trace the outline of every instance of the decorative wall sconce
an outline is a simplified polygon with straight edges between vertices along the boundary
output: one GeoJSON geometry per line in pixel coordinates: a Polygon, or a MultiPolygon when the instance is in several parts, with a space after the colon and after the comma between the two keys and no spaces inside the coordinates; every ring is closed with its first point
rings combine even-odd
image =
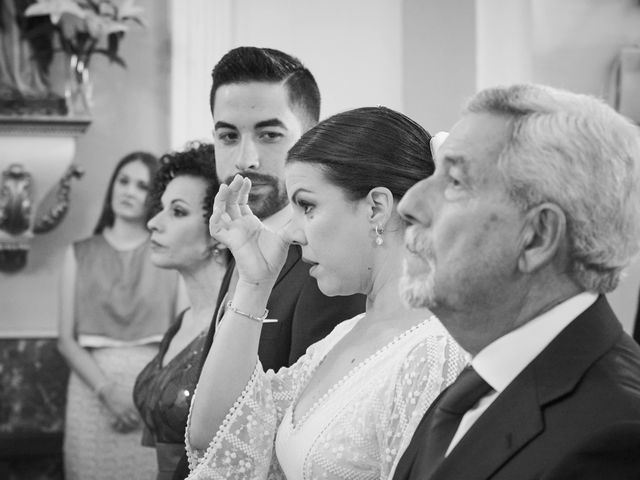
{"type": "Polygon", "coordinates": [[[20,270],[26,265],[30,242],[34,235],[45,233],[54,229],[63,219],[68,209],[71,180],[82,176],[81,170],[71,163],[75,153],[76,137],[84,133],[90,122],[89,118],[46,116],[0,116],[0,271],[13,272],[20,270]]]}

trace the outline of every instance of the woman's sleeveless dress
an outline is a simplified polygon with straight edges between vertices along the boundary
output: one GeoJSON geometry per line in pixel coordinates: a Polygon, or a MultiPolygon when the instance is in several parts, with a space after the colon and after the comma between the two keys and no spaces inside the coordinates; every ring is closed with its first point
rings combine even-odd
{"type": "MultiPolygon", "coordinates": [[[[122,251],[114,249],[101,234],[73,244],[73,248],[77,266],[74,313],[75,326],[79,344],[87,349],[108,378],[127,394],[132,395],[133,385],[138,374],[157,352],[157,345],[175,312],[178,278],[176,272],[158,269],[150,263],[148,241],[133,249],[122,251]]],[[[141,445],[142,427],[127,433],[116,432],[111,426],[112,415],[86,384],[72,372],[67,395],[64,447],[65,480],[92,480],[124,478],[153,479],[156,474],[155,452],[141,445]]]]}

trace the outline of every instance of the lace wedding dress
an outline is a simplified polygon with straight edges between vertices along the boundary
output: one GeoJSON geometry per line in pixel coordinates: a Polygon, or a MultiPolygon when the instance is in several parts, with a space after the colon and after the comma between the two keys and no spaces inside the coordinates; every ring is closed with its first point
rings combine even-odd
{"type": "Polygon", "coordinates": [[[248,384],[226,417],[206,451],[193,450],[188,441],[189,422],[186,437],[191,474],[188,479],[286,479],[290,480],[315,479],[386,479],[391,477],[400,458],[426,410],[442,389],[451,383],[468,361],[468,356],[451,338],[434,316],[403,333],[355,367],[336,384],[301,418],[293,417],[297,400],[323,359],[342,337],[348,333],[364,315],[360,315],[337,326],[330,335],[315,344],[291,367],[265,373],[259,361],[248,384]]]}

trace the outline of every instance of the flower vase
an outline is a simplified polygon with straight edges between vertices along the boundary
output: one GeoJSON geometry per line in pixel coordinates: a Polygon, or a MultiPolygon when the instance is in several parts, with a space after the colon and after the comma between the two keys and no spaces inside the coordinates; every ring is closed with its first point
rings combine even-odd
{"type": "Polygon", "coordinates": [[[85,116],[90,114],[92,90],[92,84],[90,79],[87,59],[75,54],[69,54],[68,71],[65,87],[65,96],[68,109],[69,115],[74,116],[85,116]]]}

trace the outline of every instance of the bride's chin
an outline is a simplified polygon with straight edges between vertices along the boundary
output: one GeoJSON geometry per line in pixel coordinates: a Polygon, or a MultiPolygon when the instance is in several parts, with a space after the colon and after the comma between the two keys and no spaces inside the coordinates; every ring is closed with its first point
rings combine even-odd
{"type": "Polygon", "coordinates": [[[330,297],[335,296],[340,294],[335,292],[335,285],[333,285],[329,282],[324,281],[323,282],[321,277],[320,279],[316,277],[317,284],[319,289],[325,296],[330,297]]]}
{"type": "Polygon", "coordinates": [[[176,267],[161,254],[155,253],[152,252],[149,257],[150,261],[155,267],[165,269],[172,269],[176,267]]]}
{"type": "Polygon", "coordinates": [[[328,297],[341,296],[348,296],[362,293],[361,289],[355,288],[350,288],[343,282],[331,282],[318,280],[318,287],[321,292],[328,297]]]}

